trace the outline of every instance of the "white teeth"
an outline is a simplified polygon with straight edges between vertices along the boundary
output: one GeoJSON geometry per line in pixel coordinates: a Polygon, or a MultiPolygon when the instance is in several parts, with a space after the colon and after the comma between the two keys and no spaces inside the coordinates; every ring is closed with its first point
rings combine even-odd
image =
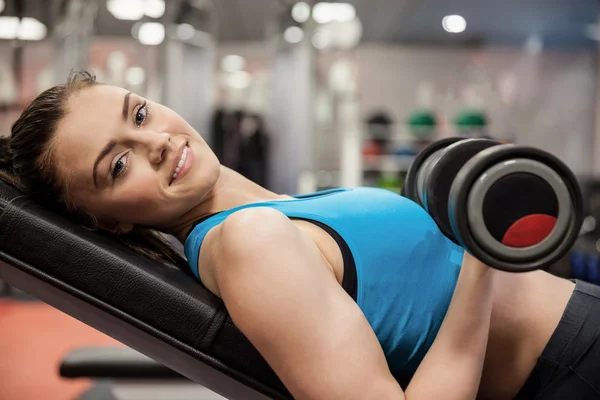
{"type": "Polygon", "coordinates": [[[187,157],[187,153],[189,149],[187,146],[185,146],[180,160],[172,177],[174,179],[176,178],[181,168],[185,162],[187,157]]]}

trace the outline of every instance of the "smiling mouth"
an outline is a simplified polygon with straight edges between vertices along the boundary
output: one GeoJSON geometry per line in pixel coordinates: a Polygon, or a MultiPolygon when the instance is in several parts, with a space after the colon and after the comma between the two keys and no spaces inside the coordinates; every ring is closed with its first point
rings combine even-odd
{"type": "Polygon", "coordinates": [[[178,175],[186,160],[188,151],[189,151],[189,144],[190,143],[186,142],[181,157],[173,174],[170,179],[169,184],[170,185],[175,181],[178,175]]]}

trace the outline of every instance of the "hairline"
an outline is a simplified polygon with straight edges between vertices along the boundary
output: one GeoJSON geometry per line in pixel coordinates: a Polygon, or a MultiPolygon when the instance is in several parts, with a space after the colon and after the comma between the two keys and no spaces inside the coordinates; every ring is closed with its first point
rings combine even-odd
{"type": "Polygon", "coordinates": [[[60,199],[69,209],[78,208],[73,205],[72,200],[67,195],[73,186],[74,180],[74,176],[70,173],[68,168],[59,168],[57,153],[59,148],[58,141],[58,133],[67,118],[72,112],[70,104],[74,97],[86,89],[90,89],[96,86],[100,86],[105,84],[95,81],[85,80],[81,81],[76,79],[65,84],[65,97],[62,106],[62,115],[55,125],[53,133],[46,148],[39,159],[39,168],[49,168],[54,165],[55,170],[53,172],[60,190],[60,199]]]}

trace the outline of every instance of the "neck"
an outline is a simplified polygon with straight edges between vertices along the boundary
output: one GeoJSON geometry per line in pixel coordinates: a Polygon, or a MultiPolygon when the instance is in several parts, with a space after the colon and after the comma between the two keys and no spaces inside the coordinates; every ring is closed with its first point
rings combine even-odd
{"type": "Polygon", "coordinates": [[[263,201],[291,199],[291,196],[279,195],[266,189],[244,177],[238,173],[226,167],[221,166],[220,176],[212,189],[199,204],[183,216],[178,224],[169,230],[179,241],[183,243],[187,235],[196,221],[201,218],[221,211],[252,203],[263,201]]]}

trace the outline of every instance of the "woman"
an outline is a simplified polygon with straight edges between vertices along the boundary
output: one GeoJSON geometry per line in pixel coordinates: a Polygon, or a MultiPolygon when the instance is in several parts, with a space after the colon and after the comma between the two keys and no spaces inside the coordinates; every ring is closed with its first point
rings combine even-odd
{"type": "Polygon", "coordinates": [[[594,373],[593,353],[598,353],[594,320],[600,313],[597,287],[575,284],[540,271],[524,274],[508,274],[488,268],[443,237],[429,216],[417,204],[385,190],[365,188],[345,189],[297,197],[274,194],[222,166],[199,134],[173,111],[120,88],[98,84],[90,74],[81,73],[38,96],[13,125],[11,137],[0,141],[2,177],[47,206],[113,233],[133,247],[163,261],[178,263],[182,260],[153,231],[174,234],[184,245],[190,269],[210,291],[223,300],[234,322],[268,362],[296,399],[495,399],[524,398],[591,398],[598,395],[599,375],[594,373]]]}

